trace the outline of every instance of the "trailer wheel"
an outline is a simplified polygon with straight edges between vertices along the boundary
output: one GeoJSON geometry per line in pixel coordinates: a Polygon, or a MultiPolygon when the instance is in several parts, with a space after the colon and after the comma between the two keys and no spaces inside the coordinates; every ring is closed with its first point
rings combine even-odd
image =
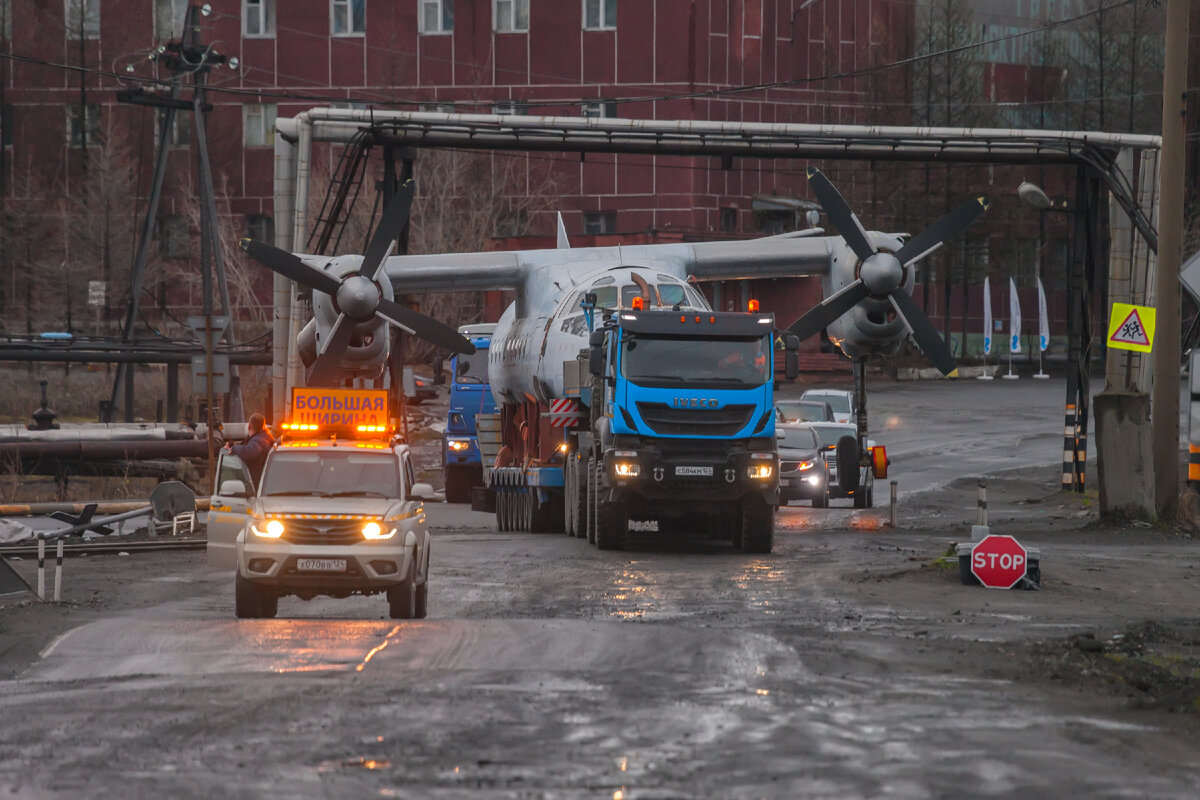
{"type": "Polygon", "coordinates": [[[857,440],[852,436],[847,435],[839,438],[836,447],[836,459],[839,488],[842,495],[848,495],[856,491],[859,485],[859,450],[857,440]]]}
{"type": "Polygon", "coordinates": [[[573,536],[586,539],[587,535],[586,525],[587,515],[587,495],[584,471],[584,463],[582,459],[576,458],[574,462],[573,475],[573,507],[572,511],[573,523],[573,536]]]}
{"type": "Polygon", "coordinates": [[[574,514],[576,506],[575,482],[575,467],[576,461],[573,454],[569,454],[564,464],[564,514],[563,529],[569,537],[576,536],[574,514]]]}
{"type": "Polygon", "coordinates": [[[602,550],[619,550],[625,546],[629,522],[628,505],[622,501],[615,500],[599,504],[595,539],[597,547],[602,550]]]}
{"type": "Polygon", "coordinates": [[[597,512],[597,503],[598,493],[596,485],[598,470],[594,457],[589,457],[586,477],[587,481],[585,495],[586,512],[585,517],[586,523],[585,527],[587,541],[591,544],[596,544],[597,512]]]}
{"type": "Polygon", "coordinates": [[[773,546],[774,520],[774,509],[760,496],[756,494],[745,497],[742,502],[740,549],[747,553],[771,553],[773,546]]]}

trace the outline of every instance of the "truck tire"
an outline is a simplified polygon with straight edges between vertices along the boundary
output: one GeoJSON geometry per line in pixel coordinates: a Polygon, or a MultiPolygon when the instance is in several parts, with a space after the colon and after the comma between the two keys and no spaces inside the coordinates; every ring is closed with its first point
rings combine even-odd
{"type": "Polygon", "coordinates": [[[278,597],[274,593],[261,587],[246,579],[239,572],[235,574],[235,615],[237,619],[273,618],[277,615],[278,597]]]}
{"type": "Polygon", "coordinates": [[[774,508],[757,495],[751,495],[742,500],[740,549],[746,553],[771,553],[773,546],[774,520],[774,508]]]}
{"type": "Polygon", "coordinates": [[[474,484],[475,469],[468,467],[447,466],[445,472],[445,495],[447,503],[465,503],[470,502],[472,489],[474,484]]]}
{"type": "Polygon", "coordinates": [[[587,518],[587,493],[585,477],[585,461],[581,459],[574,459],[574,498],[573,519],[574,531],[573,535],[579,538],[587,538],[586,522],[587,518]]]}
{"type": "Polygon", "coordinates": [[[572,538],[576,535],[575,522],[576,499],[577,495],[575,481],[575,469],[576,461],[573,454],[569,454],[564,464],[564,518],[563,531],[572,538]]]}
{"type": "Polygon", "coordinates": [[[591,544],[596,544],[597,515],[597,501],[598,493],[596,485],[598,469],[594,458],[589,457],[586,478],[586,490],[585,494],[586,512],[586,521],[585,528],[587,541],[591,544]]]}
{"type": "Polygon", "coordinates": [[[620,550],[625,546],[629,523],[628,507],[623,501],[607,501],[599,504],[595,540],[598,549],[605,550],[620,550]]]}
{"type": "Polygon", "coordinates": [[[387,590],[386,594],[389,606],[389,614],[392,619],[412,619],[416,616],[417,604],[417,590],[415,578],[415,564],[410,562],[408,577],[401,583],[387,590]]]}
{"type": "Polygon", "coordinates": [[[842,495],[849,495],[858,489],[859,475],[859,462],[858,441],[853,437],[848,435],[840,437],[836,445],[836,460],[838,475],[838,484],[842,495]]]}

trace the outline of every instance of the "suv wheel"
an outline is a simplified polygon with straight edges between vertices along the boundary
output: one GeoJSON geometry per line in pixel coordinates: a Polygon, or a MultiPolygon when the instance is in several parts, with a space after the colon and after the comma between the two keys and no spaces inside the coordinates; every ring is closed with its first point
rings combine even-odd
{"type": "Polygon", "coordinates": [[[277,615],[278,597],[273,593],[256,585],[244,577],[238,571],[235,575],[235,616],[240,619],[265,618],[273,618],[277,615]]]}

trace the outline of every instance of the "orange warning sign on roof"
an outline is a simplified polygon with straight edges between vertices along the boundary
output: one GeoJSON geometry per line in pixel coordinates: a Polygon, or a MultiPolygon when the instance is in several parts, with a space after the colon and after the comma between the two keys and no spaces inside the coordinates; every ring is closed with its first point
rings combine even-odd
{"type": "Polygon", "coordinates": [[[1113,303],[1110,317],[1107,341],[1107,347],[1145,352],[1151,352],[1155,326],[1155,308],[1119,303],[1113,303]]]}

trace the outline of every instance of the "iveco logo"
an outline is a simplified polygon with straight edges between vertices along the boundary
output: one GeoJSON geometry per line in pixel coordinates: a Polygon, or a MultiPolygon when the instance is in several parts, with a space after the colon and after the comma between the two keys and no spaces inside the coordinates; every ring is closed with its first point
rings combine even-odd
{"type": "Polygon", "coordinates": [[[715,409],[719,408],[719,403],[717,399],[692,398],[686,397],[675,397],[673,400],[673,407],[678,408],[702,408],[715,409]]]}

